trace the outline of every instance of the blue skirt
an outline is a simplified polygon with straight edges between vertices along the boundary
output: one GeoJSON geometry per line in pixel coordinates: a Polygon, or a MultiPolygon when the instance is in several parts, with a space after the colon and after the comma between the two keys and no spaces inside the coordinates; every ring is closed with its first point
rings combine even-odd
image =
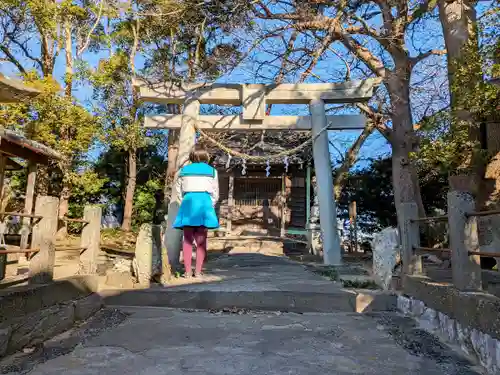
{"type": "Polygon", "coordinates": [[[185,194],[180,205],[179,210],[173,225],[174,228],[181,229],[184,227],[204,227],[210,229],[215,229],[219,227],[218,219],[214,207],[212,206],[212,202],[210,194],[203,192],[191,192],[185,194]]]}

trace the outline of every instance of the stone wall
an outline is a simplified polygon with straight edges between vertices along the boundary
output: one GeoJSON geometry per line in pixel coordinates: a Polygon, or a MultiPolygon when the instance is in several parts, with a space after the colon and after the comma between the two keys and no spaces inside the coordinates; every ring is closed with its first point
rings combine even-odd
{"type": "Polygon", "coordinates": [[[95,292],[97,285],[97,279],[86,276],[81,276],[44,285],[36,286],[21,287],[10,290],[4,290],[0,292],[0,357],[13,353],[27,347],[33,347],[41,344],[45,341],[71,328],[76,322],[85,320],[102,308],[103,304],[101,297],[95,292]]]}
{"type": "Polygon", "coordinates": [[[460,347],[464,353],[477,359],[480,364],[491,374],[500,374],[500,299],[489,294],[477,292],[461,292],[452,286],[441,283],[434,283],[425,277],[405,277],[404,284],[405,296],[398,296],[398,308],[401,312],[413,316],[420,324],[422,328],[438,335],[445,340],[452,344],[460,347]]]}

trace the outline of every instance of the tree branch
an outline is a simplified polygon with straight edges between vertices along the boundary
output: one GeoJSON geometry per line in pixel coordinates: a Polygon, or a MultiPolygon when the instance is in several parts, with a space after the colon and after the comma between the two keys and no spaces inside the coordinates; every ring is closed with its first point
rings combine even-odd
{"type": "Polygon", "coordinates": [[[438,50],[434,49],[420,54],[414,57],[409,57],[410,63],[412,68],[420,62],[425,59],[431,56],[441,56],[446,54],[448,52],[445,50],[438,50]]]}
{"type": "Polygon", "coordinates": [[[428,13],[434,9],[437,5],[437,0],[424,0],[423,2],[416,7],[408,18],[407,26],[411,23],[416,21],[418,20],[424,15],[428,13]]]}
{"type": "Polygon", "coordinates": [[[31,60],[37,63],[40,67],[44,67],[43,66],[41,59],[33,56],[31,54],[25,45],[13,37],[10,34],[6,34],[6,37],[13,43],[20,48],[25,56],[31,60]]]}
{"type": "Polygon", "coordinates": [[[90,43],[91,37],[93,33],[99,24],[102,16],[102,14],[104,7],[104,0],[101,0],[100,3],[99,11],[96,18],[96,22],[94,24],[90,29],[88,33],[85,41],[83,45],[79,50],[78,48],[76,55],[78,59],[88,47],[90,43]]]}
{"type": "Polygon", "coordinates": [[[370,120],[373,125],[384,137],[391,144],[391,136],[392,130],[386,124],[382,115],[374,110],[369,105],[362,103],[356,103],[356,105],[370,120]]]}
{"type": "Polygon", "coordinates": [[[19,72],[23,74],[23,75],[27,73],[26,71],[20,62],[15,57],[5,45],[0,45],[0,49],[6,56],[8,61],[15,65],[19,72]]]}
{"type": "Polygon", "coordinates": [[[383,79],[387,78],[387,70],[384,65],[382,61],[373,54],[370,50],[363,46],[351,36],[345,33],[341,33],[342,42],[345,46],[348,49],[357,57],[363,61],[375,75],[383,79]]]}
{"type": "Polygon", "coordinates": [[[317,64],[319,60],[324,53],[329,47],[331,43],[335,40],[335,34],[329,33],[328,35],[324,37],[319,48],[315,52],[311,62],[304,72],[302,73],[300,77],[299,82],[304,82],[307,77],[311,74],[314,68],[317,64]]]}
{"type": "Polygon", "coordinates": [[[346,152],[343,161],[341,165],[336,171],[334,182],[334,190],[335,198],[338,202],[342,189],[343,182],[346,180],[348,173],[352,166],[356,163],[359,152],[362,146],[368,137],[374,132],[375,126],[373,122],[367,123],[367,125],[359,136],[356,140],[346,152]]]}

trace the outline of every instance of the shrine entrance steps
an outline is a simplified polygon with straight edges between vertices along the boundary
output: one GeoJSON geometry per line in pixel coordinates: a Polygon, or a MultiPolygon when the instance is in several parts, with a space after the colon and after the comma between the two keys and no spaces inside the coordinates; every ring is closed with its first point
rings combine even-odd
{"type": "Polygon", "coordinates": [[[238,308],[254,310],[300,312],[358,312],[394,310],[396,306],[396,295],[375,290],[346,289],[341,282],[333,281],[328,277],[308,270],[306,266],[292,261],[285,257],[248,253],[246,254],[222,254],[208,261],[204,277],[199,280],[193,280],[188,283],[182,278],[175,280],[173,285],[167,286],[153,285],[149,288],[126,291],[106,290],[101,291],[107,305],[124,306],[150,306],[209,310],[238,308]]]}

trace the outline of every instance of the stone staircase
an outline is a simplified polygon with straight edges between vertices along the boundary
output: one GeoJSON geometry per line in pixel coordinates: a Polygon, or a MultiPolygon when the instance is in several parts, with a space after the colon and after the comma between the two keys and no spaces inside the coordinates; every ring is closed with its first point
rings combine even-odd
{"type": "Polygon", "coordinates": [[[319,273],[311,272],[304,266],[283,257],[247,253],[222,255],[208,262],[206,273],[202,279],[182,284],[176,284],[166,287],[157,285],[150,288],[125,291],[121,290],[104,290],[100,292],[105,298],[106,304],[116,306],[150,306],[212,310],[237,308],[253,310],[299,312],[357,312],[394,310],[396,306],[396,295],[375,290],[344,289],[342,281],[333,281],[319,273]]]}

